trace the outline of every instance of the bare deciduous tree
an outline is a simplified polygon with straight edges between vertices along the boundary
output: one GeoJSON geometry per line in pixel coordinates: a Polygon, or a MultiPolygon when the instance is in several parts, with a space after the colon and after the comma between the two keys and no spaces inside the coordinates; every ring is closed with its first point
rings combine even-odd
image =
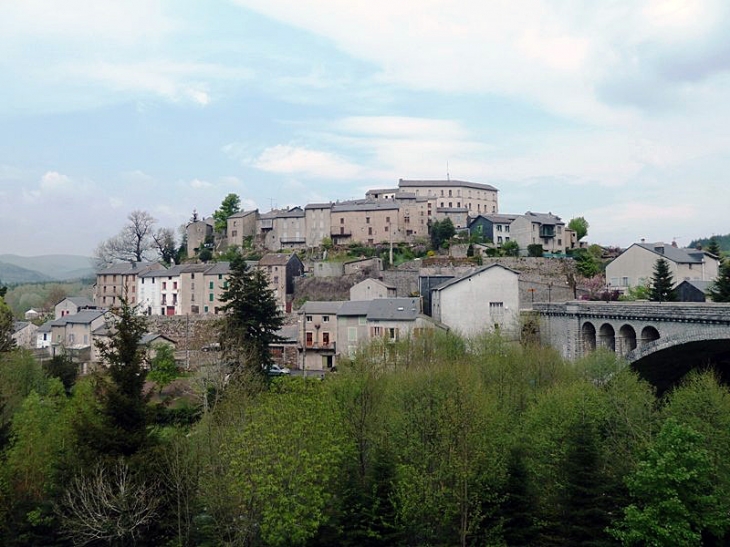
{"type": "Polygon", "coordinates": [[[118,234],[100,243],[94,253],[94,259],[97,267],[103,267],[118,261],[130,261],[141,262],[148,257],[150,251],[154,249],[153,231],[156,220],[146,211],[134,210],[127,217],[128,221],[118,234]]]}
{"type": "Polygon", "coordinates": [[[155,250],[158,252],[161,260],[168,265],[174,262],[177,252],[174,231],[169,228],[159,228],[152,236],[155,250]]]}
{"type": "Polygon", "coordinates": [[[160,503],[157,484],[138,479],[121,459],[111,465],[98,464],[90,474],[80,475],[73,479],[63,498],[62,505],[57,509],[66,533],[75,545],[85,545],[95,542],[107,542],[113,544],[117,542],[136,542],[144,533],[155,517],[160,503]]]}

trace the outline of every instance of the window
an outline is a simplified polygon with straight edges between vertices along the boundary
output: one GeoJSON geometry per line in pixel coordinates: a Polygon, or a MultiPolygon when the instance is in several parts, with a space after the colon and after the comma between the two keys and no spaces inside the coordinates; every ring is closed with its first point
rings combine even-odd
{"type": "Polygon", "coordinates": [[[351,342],[356,342],[357,340],[357,327],[348,327],[348,341],[351,342]]]}
{"type": "Polygon", "coordinates": [[[502,232],[503,230],[503,226],[501,225],[497,225],[497,230],[498,232],[502,232]]]}
{"type": "Polygon", "coordinates": [[[448,197],[452,197],[452,190],[449,190],[448,193],[448,197]]]}
{"type": "Polygon", "coordinates": [[[313,321],[313,317],[312,315],[308,315],[305,317],[305,321],[307,322],[311,322],[313,321]]]}
{"type": "Polygon", "coordinates": [[[372,337],[381,336],[382,336],[382,327],[376,327],[371,327],[371,333],[372,337]]]}
{"type": "Polygon", "coordinates": [[[625,276],[623,277],[622,278],[622,286],[628,287],[629,285],[629,277],[625,276]]]}
{"type": "Polygon", "coordinates": [[[212,282],[209,282],[209,289],[212,290],[214,289],[214,282],[210,281],[212,282]]]}
{"type": "Polygon", "coordinates": [[[328,332],[323,332],[322,335],[322,342],[323,346],[329,346],[330,344],[330,333],[328,332]]]}
{"type": "Polygon", "coordinates": [[[384,231],[387,232],[389,231],[389,226],[386,225],[384,228],[384,231]]]}
{"type": "Polygon", "coordinates": [[[311,331],[307,331],[306,334],[306,347],[312,347],[313,345],[313,334],[311,331]]]}
{"type": "Polygon", "coordinates": [[[398,338],[399,329],[394,327],[390,327],[392,328],[388,328],[388,332],[387,332],[389,340],[392,341],[396,341],[398,338]]]}
{"type": "Polygon", "coordinates": [[[162,290],[166,290],[167,286],[167,284],[164,280],[162,283],[162,290]]]}
{"type": "Polygon", "coordinates": [[[370,224],[370,217],[366,217],[366,224],[370,224]]]}
{"type": "Polygon", "coordinates": [[[237,230],[233,230],[232,232],[232,236],[233,238],[237,237],[237,230]]]}
{"type": "Polygon", "coordinates": [[[173,282],[173,290],[177,290],[178,288],[178,282],[174,281],[176,282],[173,282]]]}
{"type": "Polygon", "coordinates": [[[218,274],[218,280],[222,280],[223,276],[222,274],[218,274]]]}
{"type": "Polygon", "coordinates": [[[340,224],[344,224],[344,218],[340,218],[340,224]]]}
{"type": "Polygon", "coordinates": [[[327,322],[329,322],[329,317],[328,315],[324,315],[323,317],[322,315],[322,321],[326,323],[327,322]]]}
{"type": "Polygon", "coordinates": [[[204,306],[204,313],[208,313],[209,309],[208,306],[204,306]]]}
{"type": "Polygon", "coordinates": [[[360,316],[358,319],[358,324],[361,325],[366,325],[367,321],[367,320],[366,316],[360,316]]]}
{"type": "Polygon", "coordinates": [[[213,302],[214,300],[214,295],[215,294],[211,293],[209,295],[209,302],[213,302]]]}
{"type": "Polygon", "coordinates": [[[389,223],[390,223],[390,218],[388,215],[386,218],[386,222],[389,223]]]}
{"type": "Polygon", "coordinates": [[[368,235],[373,235],[373,232],[372,227],[368,227],[368,235]]]}

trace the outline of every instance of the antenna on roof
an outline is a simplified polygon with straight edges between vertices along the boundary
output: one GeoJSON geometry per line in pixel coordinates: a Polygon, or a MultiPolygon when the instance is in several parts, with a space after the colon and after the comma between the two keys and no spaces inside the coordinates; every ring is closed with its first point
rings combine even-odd
{"type": "Polygon", "coordinates": [[[446,169],[447,181],[450,181],[449,167],[449,163],[447,159],[446,165],[446,169]]]}

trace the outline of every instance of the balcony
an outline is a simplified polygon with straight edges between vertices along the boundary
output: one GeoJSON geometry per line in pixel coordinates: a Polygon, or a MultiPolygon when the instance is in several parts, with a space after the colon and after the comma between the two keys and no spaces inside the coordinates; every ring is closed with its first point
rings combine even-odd
{"type": "Polygon", "coordinates": [[[555,226],[553,225],[542,225],[541,224],[540,229],[539,237],[544,238],[554,238],[555,236],[555,226]]]}

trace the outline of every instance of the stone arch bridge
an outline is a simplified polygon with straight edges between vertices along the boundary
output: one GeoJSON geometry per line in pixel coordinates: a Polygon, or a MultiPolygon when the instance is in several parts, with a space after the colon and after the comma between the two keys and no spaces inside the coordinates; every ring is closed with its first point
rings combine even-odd
{"type": "Polygon", "coordinates": [[[730,304],[718,303],[596,302],[589,301],[573,301],[562,303],[535,303],[532,309],[540,315],[540,332],[542,340],[556,348],[568,359],[575,360],[600,347],[616,352],[661,390],[671,385],[692,368],[706,364],[730,364],[730,304]]]}

